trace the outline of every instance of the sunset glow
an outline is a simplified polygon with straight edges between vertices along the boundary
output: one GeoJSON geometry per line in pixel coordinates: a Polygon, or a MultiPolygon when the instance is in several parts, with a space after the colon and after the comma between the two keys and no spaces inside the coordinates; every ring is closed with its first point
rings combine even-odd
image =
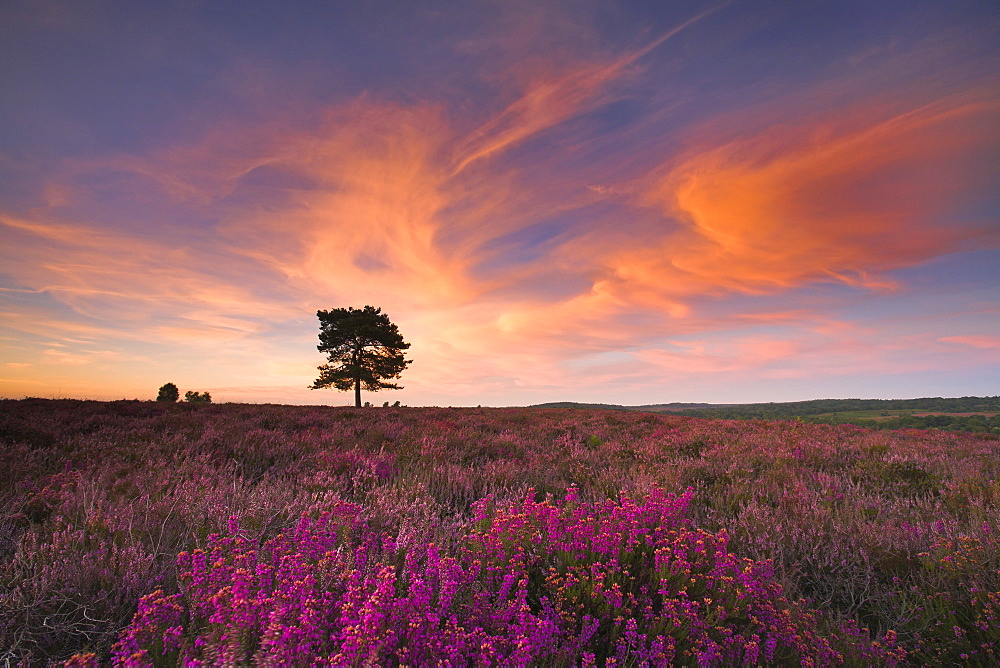
{"type": "Polygon", "coordinates": [[[552,401],[623,403],[792,401],[817,398],[997,395],[1000,389],[1000,11],[994,2],[818,2],[638,3],[596,2],[330,3],[4,3],[0,16],[0,397],[153,398],[162,383],[209,392],[216,401],[346,404],[351,395],[307,390],[324,358],[317,351],[317,309],[379,305],[412,345],[402,390],[363,397],[412,405],[524,405],[552,401]]]}

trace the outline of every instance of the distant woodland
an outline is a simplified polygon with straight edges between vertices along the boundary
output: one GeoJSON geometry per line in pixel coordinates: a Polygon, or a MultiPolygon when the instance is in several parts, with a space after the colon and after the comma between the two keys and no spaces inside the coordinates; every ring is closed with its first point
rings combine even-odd
{"type": "Polygon", "coordinates": [[[715,419],[799,420],[807,423],[850,424],[873,429],[930,429],[1000,434],[1000,396],[984,397],[967,396],[956,398],[943,398],[939,397],[895,400],[871,399],[829,399],[795,402],[731,405],[709,404],[662,404],[638,406],[626,406],[599,404],[577,404],[566,402],[539,405],[538,407],[567,408],[594,408],[656,412],[669,412],[673,414],[715,419]]]}

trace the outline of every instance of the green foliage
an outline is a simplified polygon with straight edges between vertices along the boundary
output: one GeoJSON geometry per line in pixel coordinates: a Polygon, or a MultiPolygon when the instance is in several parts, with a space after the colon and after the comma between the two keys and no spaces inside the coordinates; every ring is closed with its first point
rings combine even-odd
{"type": "Polygon", "coordinates": [[[748,420],[752,419],[775,420],[794,420],[815,424],[851,424],[872,429],[930,429],[995,434],[1000,435],[1000,396],[977,397],[967,396],[955,398],[924,398],[900,400],[860,399],[829,399],[794,402],[728,405],[716,404],[683,404],[679,403],[632,406],[562,402],[535,405],[534,408],[566,408],[663,413],[713,419],[748,420]]]}
{"type": "Polygon", "coordinates": [[[318,367],[320,375],[309,389],[333,388],[343,391],[355,390],[355,406],[361,407],[360,393],[362,389],[373,392],[385,389],[403,389],[396,384],[385,381],[397,378],[411,361],[404,358],[404,351],[410,347],[403,339],[396,326],[380,308],[365,306],[362,310],[351,307],[316,312],[320,322],[320,344],[317,349],[328,356],[328,363],[318,367]]]}
{"type": "Polygon", "coordinates": [[[867,484],[895,496],[917,496],[938,493],[942,477],[928,472],[913,462],[906,462],[894,461],[889,462],[868,460],[862,463],[855,468],[854,480],[863,485],[867,484]]]}
{"type": "Polygon", "coordinates": [[[692,458],[699,458],[708,445],[703,439],[696,439],[679,444],[676,450],[682,456],[692,458]]]}
{"type": "Polygon", "coordinates": [[[192,403],[211,403],[212,399],[208,391],[201,393],[195,391],[187,391],[185,394],[185,401],[192,403]]]}
{"type": "Polygon", "coordinates": [[[159,402],[167,402],[169,403],[178,401],[179,395],[179,391],[177,387],[174,383],[167,383],[159,388],[158,394],[156,400],[159,402]]]}
{"type": "Polygon", "coordinates": [[[967,396],[956,398],[926,398],[899,400],[861,399],[828,399],[797,402],[767,403],[697,408],[676,411],[676,414],[715,419],[753,419],[784,420],[801,419],[809,423],[850,424],[878,429],[896,429],[907,428],[1000,433],[1000,415],[912,415],[917,412],[951,413],[1000,412],[1000,396],[984,397],[967,396]]]}
{"type": "Polygon", "coordinates": [[[899,604],[908,611],[903,628],[913,634],[917,648],[913,658],[925,665],[944,665],[955,662],[956,657],[973,665],[996,665],[995,643],[1000,631],[1000,545],[995,534],[988,534],[982,537],[958,536],[937,538],[930,550],[919,554],[925,571],[917,586],[899,593],[899,604]]]}
{"type": "Polygon", "coordinates": [[[1000,434],[1000,413],[989,416],[980,414],[966,415],[935,414],[929,415],[906,415],[890,416],[878,419],[862,416],[855,417],[834,414],[830,416],[818,416],[809,420],[814,423],[851,424],[873,429],[935,429],[940,430],[1000,434]]]}

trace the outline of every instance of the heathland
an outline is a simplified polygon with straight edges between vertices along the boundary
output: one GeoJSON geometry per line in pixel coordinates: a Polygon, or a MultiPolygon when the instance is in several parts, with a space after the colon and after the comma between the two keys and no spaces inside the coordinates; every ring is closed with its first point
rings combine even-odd
{"type": "Polygon", "coordinates": [[[1000,633],[1000,439],[989,433],[870,429],[795,421],[717,420],[660,413],[556,409],[352,408],[27,400],[0,402],[0,662],[173,665],[186,662],[357,665],[802,665],[996,664],[1000,633]]]}

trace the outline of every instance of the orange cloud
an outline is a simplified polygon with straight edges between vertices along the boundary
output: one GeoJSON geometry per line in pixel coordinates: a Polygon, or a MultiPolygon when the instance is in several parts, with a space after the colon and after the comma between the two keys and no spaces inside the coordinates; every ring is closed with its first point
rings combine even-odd
{"type": "Polygon", "coordinates": [[[667,294],[738,292],[769,292],[818,281],[833,281],[877,289],[892,288],[882,273],[965,247],[973,239],[988,240],[986,222],[947,221],[950,212],[960,209],[965,196],[974,199],[982,189],[984,176],[971,174],[976,157],[998,143],[998,102],[995,96],[987,99],[948,99],[886,118],[876,109],[861,110],[845,121],[829,121],[801,126],[780,126],[757,136],[721,145],[695,148],[674,162],[665,176],[651,181],[639,201],[681,224],[681,229],[660,235],[660,242],[643,249],[626,249],[614,255],[610,265],[626,293],[643,287],[667,294]]]}

